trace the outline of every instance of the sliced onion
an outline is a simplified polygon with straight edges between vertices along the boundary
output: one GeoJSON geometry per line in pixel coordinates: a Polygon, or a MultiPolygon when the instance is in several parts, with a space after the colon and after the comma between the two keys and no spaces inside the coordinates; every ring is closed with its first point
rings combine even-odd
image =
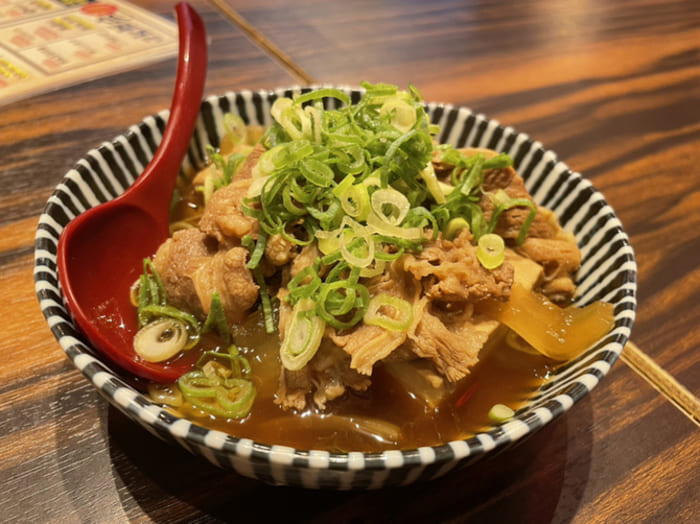
{"type": "Polygon", "coordinates": [[[161,318],[146,325],[139,330],[134,337],[134,350],[140,357],[149,362],[162,362],[172,357],[181,351],[187,346],[190,337],[185,323],[175,319],[169,318],[161,318]]]}
{"type": "Polygon", "coordinates": [[[513,349],[524,353],[536,355],[541,354],[535,349],[526,341],[520,336],[512,330],[508,330],[505,336],[505,341],[508,346],[513,349]]]}

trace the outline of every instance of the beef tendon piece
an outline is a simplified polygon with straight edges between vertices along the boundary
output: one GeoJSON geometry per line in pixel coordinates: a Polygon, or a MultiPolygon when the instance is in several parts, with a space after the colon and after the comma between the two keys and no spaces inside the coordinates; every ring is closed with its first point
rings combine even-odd
{"type": "Polygon", "coordinates": [[[192,276],[200,267],[208,263],[216,252],[215,243],[204,233],[196,229],[192,228],[177,231],[159,247],[153,260],[154,267],[158,272],[164,284],[169,303],[179,309],[189,311],[201,318],[205,313],[196,291],[192,276]]]}
{"type": "Polygon", "coordinates": [[[227,251],[220,251],[197,269],[192,276],[195,289],[204,313],[208,314],[211,302],[211,297],[214,292],[219,293],[228,323],[240,323],[247,315],[250,308],[256,303],[259,293],[259,287],[254,281],[250,271],[246,267],[248,250],[241,247],[235,247],[227,251]]]}
{"type": "Polygon", "coordinates": [[[240,239],[249,234],[257,234],[259,230],[258,220],[244,213],[242,209],[243,200],[246,196],[253,180],[252,171],[260,156],[265,150],[263,146],[257,145],[251,152],[242,166],[236,173],[232,183],[215,191],[207,204],[198,227],[204,232],[214,237],[221,243],[228,247],[240,244],[240,239]]]}

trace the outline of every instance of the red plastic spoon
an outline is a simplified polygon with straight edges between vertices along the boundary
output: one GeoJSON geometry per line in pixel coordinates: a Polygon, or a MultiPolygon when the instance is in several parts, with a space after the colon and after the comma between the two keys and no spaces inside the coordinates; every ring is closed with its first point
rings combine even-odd
{"type": "Polygon", "coordinates": [[[176,5],[179,35],[178,67],[170,114],[162,140],[152,160],[130,188],[113,200],[88,210],[69,222],[59,239],[57,261],[60,282],[67,304],[77,324],[94,346],[119,366],[140,377],[163,382],[173,381],[190,368],[191,361],[187,358],[161,363],[150,363],[137,356],[133,349],[133,337],[138,328],[135,309],[130,302],[129,289],[141,272],[143,259],[152,255],[169,234],[169,208],[178,173],[189,144],[200,108],[207,70],[206,34],[203,22],[191,6],[183,2],[176,5]]]}

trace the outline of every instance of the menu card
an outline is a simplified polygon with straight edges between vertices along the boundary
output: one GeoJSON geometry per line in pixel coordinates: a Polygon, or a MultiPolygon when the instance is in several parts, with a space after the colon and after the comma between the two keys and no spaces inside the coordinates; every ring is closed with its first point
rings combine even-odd
{"type": "Polygon", "coordinates": [[[0,105],[48,91],[137,67],[176,55],[178,47],[177,24],[121,0],[94,1],[90,0],[0,0],[0,105]]]}

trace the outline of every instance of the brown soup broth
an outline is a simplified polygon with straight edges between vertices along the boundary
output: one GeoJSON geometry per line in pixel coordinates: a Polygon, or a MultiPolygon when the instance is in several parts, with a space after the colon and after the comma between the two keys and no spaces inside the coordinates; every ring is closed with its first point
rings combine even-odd
{"type": "MultiPolygon", "coordinates": [[[[487,414],[493,405],[499,403],[517,410],[546,380],[555,366],[544,357],[514,350],[502,341],[482,351],[479,362],[465,379],[455,384],[451,393],[433,410],[401,384],[379,363],[373,370],[370,390],[361,393],[347,392],[341,398],[329,403],[324,413],[312,408],[301,413],[283,409],[274,402],[281,370],[278,333],[268,334],[263,328],[260,312],[254,312],[243,325],[234,326],[234,340],[251,364],[252,378],[257,390],[256,399],[249,415],[242,420],[228,420],[210,416],[187,405],[173,411],[211,429],[216,429],[240,438],[248,438],[263,444],[279,444],[301,449],[377,452],[389,449],[408,449],[439,444],[452,440],[464,438],[491,425],[487,414]],[[367,418],[399,428],[398,436],[391,439],[381,438],[381,432],[373,431],[362,424],[367,418]]],[[[191,185],[182,187],[173,209],[172,221],[196,222],[202,210],[202,194],[191,185]]],[[[218,343],[215,339],[204,337],[201,350],[215,349],[218,343]]]]}
{"type": "Polygon", "coordinates": [[[244,420],[228,420],[204,415],[184,405],[178,412],[206,427],[219,430],[237,437],[248,438],[260,443],[285,445],[300,449],[377,452],[389,449],[407,449],[438,444],[466,437],[491,425],[487,414],[494,404],[505,404],[515,409],[524,404],[548,377],[553,369],[552,363],[543,357],[515,350],[501,342],[484,351],[479,362],[467,377],[455,385],[454,390],[434,409],[428,408],[424,401],[416,398],[380,365],[375,366],[370,389],[361,393],[350,392],[328,405],[324,413],[310,408],[303,412],[285,411],[274,402],[281,367],[278,354],[280,341],[277,333],[267,334],[262,327],[259,313],[254,313],[244,325],[237,327],[234,333],[235,342],[250,362],[257,395],[250,413],[244,420]],[[362,420],[371,419],[397,426],[401,434],[396,439],[386,439],[363,427],[362,420]]]}

